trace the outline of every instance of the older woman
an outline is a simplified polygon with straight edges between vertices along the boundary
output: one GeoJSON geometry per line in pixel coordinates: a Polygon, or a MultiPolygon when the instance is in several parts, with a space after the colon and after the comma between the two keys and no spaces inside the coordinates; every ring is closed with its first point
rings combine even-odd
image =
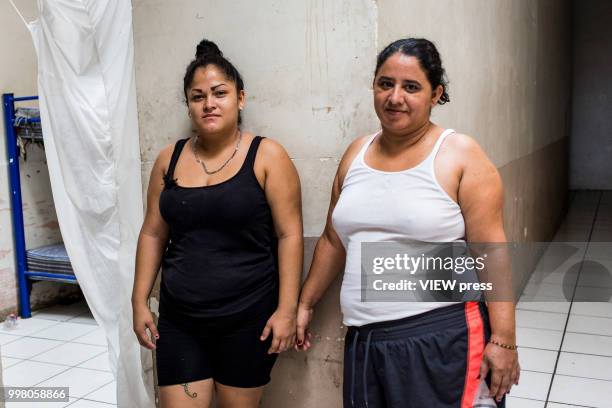
{"type": "Polygon", "coordinates": [[[427,40],[410,38],[392,42],[378,56],[373,85],[375,110],[381,124],[382,131],[356,139],[344,154],[333,182],[332,194],[326,227],[317,244],[310,271],[301,293],[298,309],[297,348],[308,349],[310,345],[307,329],[315,305],[334,278],[345,267],[340,298],[344,323],[349,327],[345,340],[344,407],[463,407],[504,405],[503,397],[518,380],[519,370],[515,339],[514,306],[512,302],[454,303],[361,302],[361,243],[406,240],[424,242],[505,242],[502,215],[502,183],[496,169],[476,142],[470,137],[436,125],[430,119],[432,107],[449,102],[441,59],[433,43],[427,40]],[[487,394],[484,379],[489,372],[488,382],[492,399],[487,394]]]}
{"type": "Polygon", "coordinates": [[[187,68],[184,79],[184,92],[194,134],[163,149],[155,162],[149,183],[146,216],[139,236],[133,297],[134,330],[141,345],[156,350],[161,407],[208,408],[215,389],[218,407],[257,407],[277,354],[293,346],[295,337],[295,317],[302,264],[302,229],[299,180],[296,170],[284,149],[276,142],[241,131],[240,124],[245,95],[242,77],[214,43],[204,40],[197,47],[196,57],[187,68]],[[146,303],[161,263],[162,271],[159,320],[156,326],[146,303]]]}

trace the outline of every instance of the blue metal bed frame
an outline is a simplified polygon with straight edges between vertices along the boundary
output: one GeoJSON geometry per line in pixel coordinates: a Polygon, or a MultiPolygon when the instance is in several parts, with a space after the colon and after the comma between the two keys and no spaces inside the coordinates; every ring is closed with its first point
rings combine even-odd
{"type": "MultiPolygon", "coordinates": [[[[43,280],[76,284],[77,280],[74,275],[49,272],[29,271],[27,267],[27,258],[21,190],[19,166],[19,147],[14,125],[15,117],[15,102],[38,100],[38,96],[15,97],[12,93],[2,95],[4,114],[4,123],[6,132],[9,167],[9,181],[11,200],[11,208],[14,236],[20,308],[20,316],[24,318],[31,318],[30,297],[33,281],[43,280]]],[[[41,118],[32,118],[27,121],[33,123],[39,122],[41,118]]]]}

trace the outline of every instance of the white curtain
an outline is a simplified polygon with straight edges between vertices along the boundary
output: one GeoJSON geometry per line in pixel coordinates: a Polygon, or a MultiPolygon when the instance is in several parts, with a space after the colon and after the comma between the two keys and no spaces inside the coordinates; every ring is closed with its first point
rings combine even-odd
{"type": "Polygon", "coordinates": [[[118,407],[154,407],[151,353],[140,348],[133,333],[130,298],[133,279],[135,247],[143,215],[142,192],[134,74],[131,5],[130,0],[38,0],[39,18],[28,24],[38,56],[38,84],[44,141],[54,200],[62,235],[78,281],[96,320],[105,332],[108,341],[112,368],[118,382],[118,407]]]}

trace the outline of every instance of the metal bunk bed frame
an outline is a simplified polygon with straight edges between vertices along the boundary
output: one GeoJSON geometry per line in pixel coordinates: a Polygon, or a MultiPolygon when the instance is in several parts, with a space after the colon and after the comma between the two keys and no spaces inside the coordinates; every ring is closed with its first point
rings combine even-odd
{"type": "MultiPolygon", "coordinates": [[[[38,96],[15,97],[12,93],[2,95],[4,114],[4,123],[6,132],[9,169],[9,181],[11,200],[11,209],[14,237],[19,294],[20,314],[22,318],[31,318],[30,297],[33,282],[42,280],[77,284],[75,275],[54,272],[34,271],[28,270],[26,248],[19,165],[20,150],[15,129],[15,102],[38,100],[38,96]]],[[[40,118],[30,118],[27,122],[32,123],[40,122],[40,118]]]]}

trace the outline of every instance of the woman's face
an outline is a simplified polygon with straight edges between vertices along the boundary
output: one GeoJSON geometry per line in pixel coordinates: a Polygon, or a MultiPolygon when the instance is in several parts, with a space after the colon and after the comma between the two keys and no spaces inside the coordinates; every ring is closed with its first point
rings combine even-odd
{"type": "Polygon", "coordinates": [[[195,71],[192,83],[187,93],[188,99],[188,111],[196,130],[202,134],[211,134],[231,130],[237,126],[239,111],[244,104],[244,91],[237,92],[236,84],[227,78],[224,72],[216,66],[211,64],[203,68],[199,68],[195,71]]]}
{"type": "Polygon", "coordinates": [[[413,56],[407,56],[398,52],[387,59],[380,68],[374,80],[374,102],[375,110],[383,129],[396,133],[406,133],[419,128],[429,121],[431,109],[438,101],[442,93],[442,86],[438,86],[436,90],[432,90],[430,83],[417,58],[413,56]]]}

